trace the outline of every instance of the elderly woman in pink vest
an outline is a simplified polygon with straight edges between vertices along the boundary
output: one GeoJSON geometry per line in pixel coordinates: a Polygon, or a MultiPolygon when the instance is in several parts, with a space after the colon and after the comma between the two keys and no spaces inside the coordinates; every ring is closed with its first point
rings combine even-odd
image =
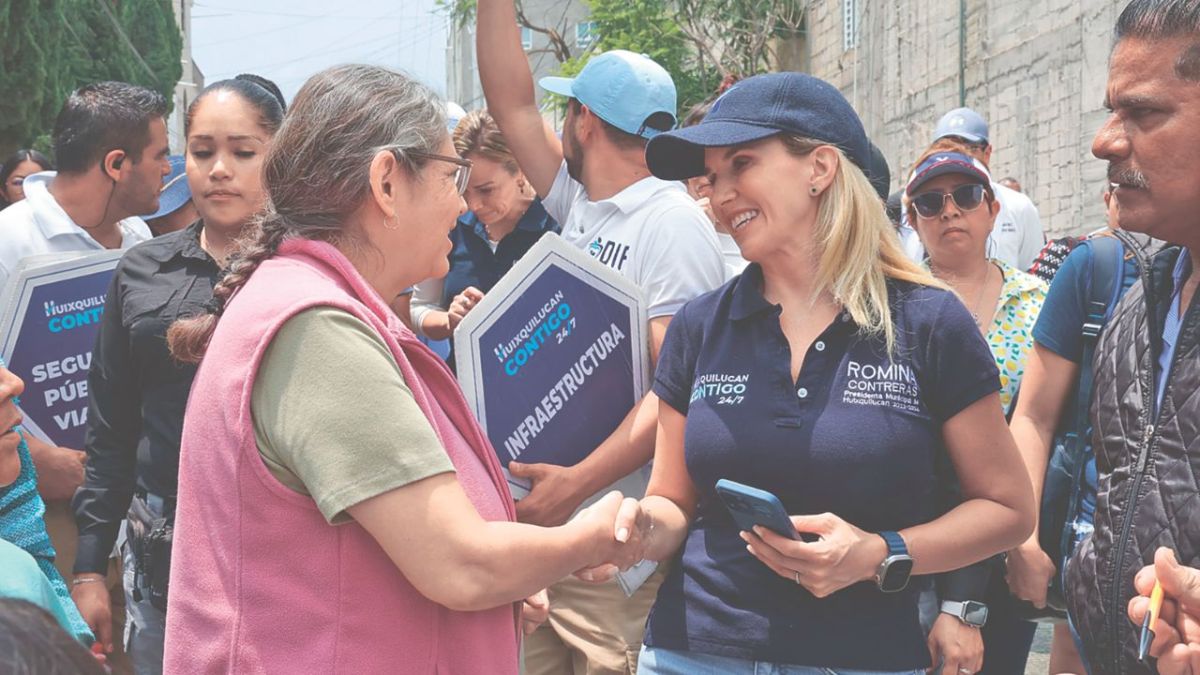
{"type": "Polygon", "coordinates": [[[315,75],[299,91],[264,163],[264,180],[271,202],[257,232],[214,290],[213,313],[177,323],[169,334],[171,350],[183,361],[202,359],[189,400],[183,433],[166,639],[166,673],[518,673],[520,601],[574,571],[609,561],[625,568],[641,556],[641,534],[631,518],[637,503],[612,494],[560,528],[515,524],[513,504],[494,452],[474,421],[448,369],[388,309],[389,302],[415,282],[447,273],[448,236],[462,212],[470,163],[458,158],[446,130],[443,105],[428,88],[402,75],[374,66],[341,66],[315,75]]]}

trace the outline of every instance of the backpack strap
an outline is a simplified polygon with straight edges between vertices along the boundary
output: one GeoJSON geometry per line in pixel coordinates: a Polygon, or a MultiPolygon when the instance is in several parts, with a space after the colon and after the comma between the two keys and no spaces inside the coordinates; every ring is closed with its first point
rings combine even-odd
{"type": "Polygon", "coordinates": [[[1097,236],[1084,243],[1092,249],[1090,276],[1087,286],[1086,318],[1081,329],[1083,348],[1072,430],[1075,434],[1076,444],[1082,451],[1087,428],[1090,398],[1094,383],[1093,361],[1100,334],[1122,292],[1122,280],[1124,268],[1124,247],[1121,240],[1112,236],[1097,236]]]}

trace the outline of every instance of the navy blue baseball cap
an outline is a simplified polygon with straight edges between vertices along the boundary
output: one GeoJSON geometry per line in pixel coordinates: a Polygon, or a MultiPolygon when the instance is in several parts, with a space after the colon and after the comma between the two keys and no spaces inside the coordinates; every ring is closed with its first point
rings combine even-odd
{"type": "Polygon", "coordinates": [[[656,135],[648,144],[646,158],[649,169],[657,177],[668,180],[681,180],[701,175],[704,170],[704,148],[738,145],[785,133],[821,141],[838,147],[865,173],[870,172],[871,158],[870,145],[859,117],[841,93],[829,83],[806,74],[786,72],[759,75],[737,82],[714,102],[708,114],[700,124],[656,135]]]}
{"type": "Polygon", "coordinates": [[[169,159],[171,169],[169,174],[164,177],[159,197],[159,208],[155,213],[143,216],[142,219],[154,219],[163,217],[172,213],[186,204],[192,198],[185,172],[185,158],[181,155],[171,155],[169,159]]]}
{"type": "Polygon", "coordinates": [[[969,156],[955,152],[936,153],[928,157],[914,170],[905,190],[906,197],[912,198],[921,187],[932,179],[942,175],[951,174],[962,175],[984,186],[986,192],[994,198],[990,174],[981,164],[969,156]]]}

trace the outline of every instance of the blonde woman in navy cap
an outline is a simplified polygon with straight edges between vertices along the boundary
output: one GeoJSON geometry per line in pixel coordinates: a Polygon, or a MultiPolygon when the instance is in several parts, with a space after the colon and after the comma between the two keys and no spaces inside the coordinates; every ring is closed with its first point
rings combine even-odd
{"type": "Polygon", "coordinates": [[[971,315],[949,289],[903,256],[878,196],[864,173],[870,148],[859,119],[837,89],[805,74],[783,73],[750,77],[723,94],[701,125],[656,136],[647,147],[648,166],[660,178],[675,180],[706,174],[712,183],[712,204],[751,263],[741,276],[683,306],[668,329],[653,387],[661,401],[653,476],[642,509],[651,531],[648,559],[677,559],[650,615],[640,665],[642,673],[918,673],[931,665],[917,608],[922,576],[959,568],[1009,548],[1030,534],[1034,519],[1031,488],[1000,409],[997,367],[971,315]],[[723,478],[776,494],[790,517],[790,531],[740,530],[713,488],[723,478]],[[943,516],[936,509],[934,463],[939,453],[947,453],[961,478],[964,501],[943,516]]]}

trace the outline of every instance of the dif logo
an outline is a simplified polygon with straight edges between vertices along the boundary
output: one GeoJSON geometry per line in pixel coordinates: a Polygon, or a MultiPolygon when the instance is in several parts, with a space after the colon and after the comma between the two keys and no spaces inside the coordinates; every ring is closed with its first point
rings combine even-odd
{"type": "Polygon", "coordinates": [[[45,316],[49,318],[48,327],[51,333],[60,333],[84,326],[98,324],[103,313],[104,308],[105,296],[96,296],[64,304],[60,304],[54,301],[48,301],[44,303],[45,316]]]}

